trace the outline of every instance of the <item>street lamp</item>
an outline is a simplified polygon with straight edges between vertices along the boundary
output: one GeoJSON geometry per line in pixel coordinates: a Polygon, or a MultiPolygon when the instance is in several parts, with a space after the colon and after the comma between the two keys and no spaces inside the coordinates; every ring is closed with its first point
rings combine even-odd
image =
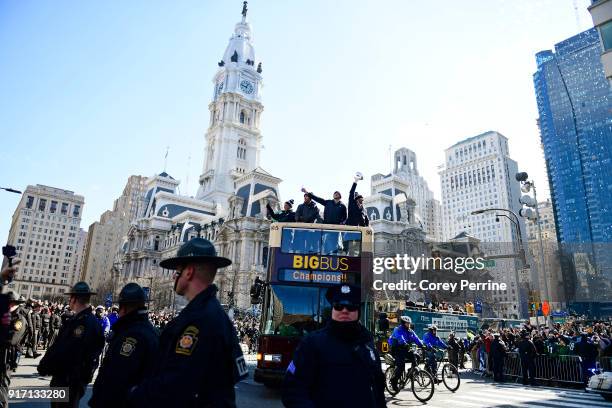
{"type": "MultiPolygon", "coordinates": [[[[520,226],[519,216],[513,211],[509,209],[499,208],[486,208],[472,211],[470,215],[476,215],[483,214],[489,212],[497,211],[504,212],[513,216],[514,219],[507,215],[503,214],[515,225],[518,235],[519,252],[518,255],[521,261],[524,268],[527,266],[526,257],[525,259],[526,254],[520,226]]],[[[516,287],[515,289],[520,303],[519,276],[517,267],[514,268],[515,274],[516,287]]],[[[495,214],[499,217],[502,214],[495,214]]],[[[513,244],[513,252],[514,250],[514,242],[513,244]]]]}
{"type": "Polygon", "coordinates": [[[538,238],[540,257],[540,261],[542,270],[544,285],[544,295],[546,301],[550,301],[550,295],[548,285],[548,278],[544,261],[544,253],[540,220],[539,209],[535,184],[533,180],[528,180],[528,173],[524,172],[520,172],[515,175],[516,180],[521,184],[521,191],[524,193],[529,193],[532,188],[533,190],[533,197],[526,194],[519,199],[519,202],[527,207],[520,210],[519,213],[522,217],[529,219],[537,224],[538,238]]]}

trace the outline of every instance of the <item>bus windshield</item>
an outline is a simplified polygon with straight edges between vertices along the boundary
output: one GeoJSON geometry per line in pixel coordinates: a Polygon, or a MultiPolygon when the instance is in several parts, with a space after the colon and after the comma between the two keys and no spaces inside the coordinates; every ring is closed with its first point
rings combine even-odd
{"type": "Polygon", "coordinates": [[[324,296],[326,288],[281,285],[273,284],[270,291],[270,297],[265,315],[266,319],[264,325],[264,334],[274,334],[284,336],[302,336],[307,334],[322,327],[330,317],[331,313],[330,307],[324,296]]]}
{"type": "Polygon", "coordinates": [[[289,254],[313,254],[339,256],[359,257],[361,253],[361,232],[355,231],[319,230],[293,228],[283,228],[282,235],[281,252],[289,254]]]}

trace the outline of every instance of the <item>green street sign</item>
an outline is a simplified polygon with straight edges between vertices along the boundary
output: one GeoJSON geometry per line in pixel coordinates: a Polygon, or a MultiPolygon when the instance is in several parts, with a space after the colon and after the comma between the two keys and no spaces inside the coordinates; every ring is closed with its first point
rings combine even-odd
{"type": "Polygon", "coordinates": [[[496,266],[495,260],[491,259],[487,259],[489,260],[484,260],[484,262],[483,263],[485,268],[491,268],[496,266]]]}

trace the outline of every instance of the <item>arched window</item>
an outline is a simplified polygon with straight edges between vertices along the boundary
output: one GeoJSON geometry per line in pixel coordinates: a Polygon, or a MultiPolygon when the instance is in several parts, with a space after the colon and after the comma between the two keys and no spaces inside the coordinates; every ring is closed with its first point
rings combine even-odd
{"type": "Polygon", "coordinates": [[[244,160],[246,159],[246,143],[244,139],[240,139],[238,142],[237,153],[237,158],[244,160]]]}
{"type": "Polygon", "coordinates": [[[244,111],[241,111],[240,114],[240,123],[243,124],[244,124],[246,120],[246,116],[244,111]]]}

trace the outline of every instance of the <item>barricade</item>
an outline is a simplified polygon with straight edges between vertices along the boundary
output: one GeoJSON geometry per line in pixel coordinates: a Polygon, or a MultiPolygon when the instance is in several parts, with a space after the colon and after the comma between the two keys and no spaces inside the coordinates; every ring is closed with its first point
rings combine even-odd
{"type": "MultiPolygon", "coordinates": [[[[572,384],[584,384],[584,375],[581,358],[579,356],[565,355],[555,357],[544,355],[537,355],[534,360],[536,380],[572,384]]],[[[507,353],[504,366],[504,376],[518,380],[522,378],[522,368],[519,354],[515,352],[507,353]]]]}
{"type": "Polygon", "coordinates": [[[514,352],[509,352],[511,353],[507,353],[504,364],[504,374],[506,377],[517,378],[522,378],[522,374],[519,354],[514,352]]]}
{"type": "Polygon", "coordinates": [[[603,372],[604,371],[608,371],[608,372],[612,371],[612,357],[600,357],[599,360],[599,365],[603,372]]]}

